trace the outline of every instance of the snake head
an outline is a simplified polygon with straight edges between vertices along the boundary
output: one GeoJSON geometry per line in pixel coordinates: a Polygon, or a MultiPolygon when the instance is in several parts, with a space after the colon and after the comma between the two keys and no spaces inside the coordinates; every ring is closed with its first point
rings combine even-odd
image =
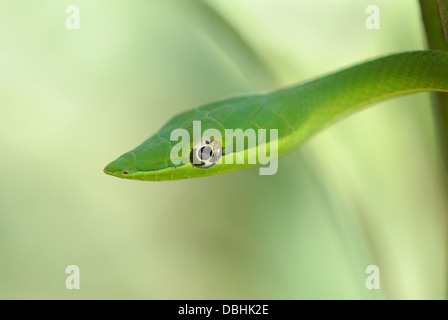
{"type": "MultiPolygon", "coordinates": [[[[134,149],[108,164],[104,170],[106,174],[125,179],[154,181],[186,179],[196,177],[202,177],[214,175],[236,170],[252,164],[231,165],[235,160],[229,161],[230,157],[237,157],[237,149],[226,148],[226,130],[242,128],[249,129],[258,129],[252,121],[256,114],[261,114],[260,96],[232,98],[214,103],[179,114],[170,120],[155,134],[134,149]],[[174,134],[179,129],[186,134],[187,138],[174,134]],[[181,152],[175,151],[181,142],[183,146],[181,152]],[[179,155],[177,160],[174,155],[179,155]]],[[[248,152],[243,148],[240,153],[248,152]]],[[[230,144],[234,139],[227,139],[230,144]]]]}
{"type": "Polygon", "coordinates": [[[106,174],[125,179],[152,181],[173,180],[184,179],[201,176],[206,176],[213,168],[213,172],[218,170],[221,164],[216,162],[222,157],[216,153],[222,152],[222,148],[219,141],[206,141],[204,146],[195,145],[187,146],[188,152],[185,152],[185,159],[181,158],[181,163],[173,163],[171,159],[171,151],[178,142],[170,142],[157,134],[146,140],[143,144],[131,151],[124,154],[107,165],[104,170],[106,174]]]}

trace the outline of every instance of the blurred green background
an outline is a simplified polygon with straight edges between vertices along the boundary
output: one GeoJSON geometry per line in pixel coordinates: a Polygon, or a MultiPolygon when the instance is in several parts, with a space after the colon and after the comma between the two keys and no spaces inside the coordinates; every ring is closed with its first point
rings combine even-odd
{"type": "Polygon", "coordinates": [[[257,168],[214,178],[159,183],[119,180],[101,172],[108,162],[142,142],[172,116],[192,107],[231,95],[266,91],[304,81],[367,59],[400,51],[425,48],[424,34],[417,1],[357,0],[194,0],[108,1],[0,0],[0,146],[1,150],[0,247],[0,298],[124,299],[313,299],[444,298],[446,281],[445,245],[446,211],[429,95],[418,94],[381,103],[340,122],[314,137],[297,151],[281,159],[277,176],[259,176],[257,168]],[[81,290],[71,291],[65,289],[65,267],[74,263],[81,268],[81,290]],[[367,30],[365,8],[372,3],[381,9],[381,30],[367,30]],[[381,271],[381,290],[367,290],[365,268],[374,263],[381,271]],[[81,30],[66,30],[66,6],[79,5],[81,30]]]}

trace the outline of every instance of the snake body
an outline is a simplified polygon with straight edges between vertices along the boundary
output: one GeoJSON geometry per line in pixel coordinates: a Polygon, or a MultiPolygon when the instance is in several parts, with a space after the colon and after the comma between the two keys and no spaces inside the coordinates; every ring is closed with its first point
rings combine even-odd
{"type": "MultiPolygon", "coordinates": [[[[306,83],[265,94],[250,95],[230,98],[202,106],[175,116],[170,120],[157,132],[137,147],[111,162],[103,171],[108,174],[125,179],[159,181],[211,176],[245,168],[255,164],[227,164],[223,161],[207,169],[197,168],[190,163],[175,165],[170,159],[170,150],[178,141],[170,141],[171,131],[180,128],[186,129],[192,135],[192,121],[201,121],[201,131],[211,128],[218,129],[224,138],[224,129],[278,129],[278,155],[282,156],[298,147],[312,135],[338,120],[370,104],[389,98],[411,93],[426,91],[441,91],[448,92],[448,52],[431,50],[400,53],[388,56],[360,64],[306,83]]],[[[224,157],[233,156],[226,153],[224,157]]]]}

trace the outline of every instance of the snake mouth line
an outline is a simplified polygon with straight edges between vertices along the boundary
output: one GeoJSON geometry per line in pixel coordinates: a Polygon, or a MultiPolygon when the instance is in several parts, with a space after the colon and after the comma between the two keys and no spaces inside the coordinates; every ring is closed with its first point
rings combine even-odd
{"type": "Polygon", "coordinates": [[[103,172],[108,175],[119,177],[119,174],[116,172],[112,172],[105,169],[107,168],[103,169],[103,172]]]}
{"type": "Polygon", "coordinates": [[[150,170],[137,170],[133,172],[129,172],[125,170],[123,170],[111,171],[107,170],[107,167],[102,170],[105,174],[121,178],[127,178],[132,179],[132,177],[139,173],[152,173],[156,174],[162,170],[171,169],[175,170],[186,165],[187,164],[181,164],[177,166],[168,166],[160,169],[150,170]]]}

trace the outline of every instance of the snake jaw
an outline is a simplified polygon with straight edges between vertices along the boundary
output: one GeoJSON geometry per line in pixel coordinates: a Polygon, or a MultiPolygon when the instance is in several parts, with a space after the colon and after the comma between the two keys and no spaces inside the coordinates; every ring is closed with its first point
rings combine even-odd
{"type": "Polygon", "coordinates": [[[121,178],[130,178],[131,175],[137,171],[135,164],[135,155],[132,151],[124,154],[117,159],[108,164],[104,169],[104,173],[121,178]]]}

